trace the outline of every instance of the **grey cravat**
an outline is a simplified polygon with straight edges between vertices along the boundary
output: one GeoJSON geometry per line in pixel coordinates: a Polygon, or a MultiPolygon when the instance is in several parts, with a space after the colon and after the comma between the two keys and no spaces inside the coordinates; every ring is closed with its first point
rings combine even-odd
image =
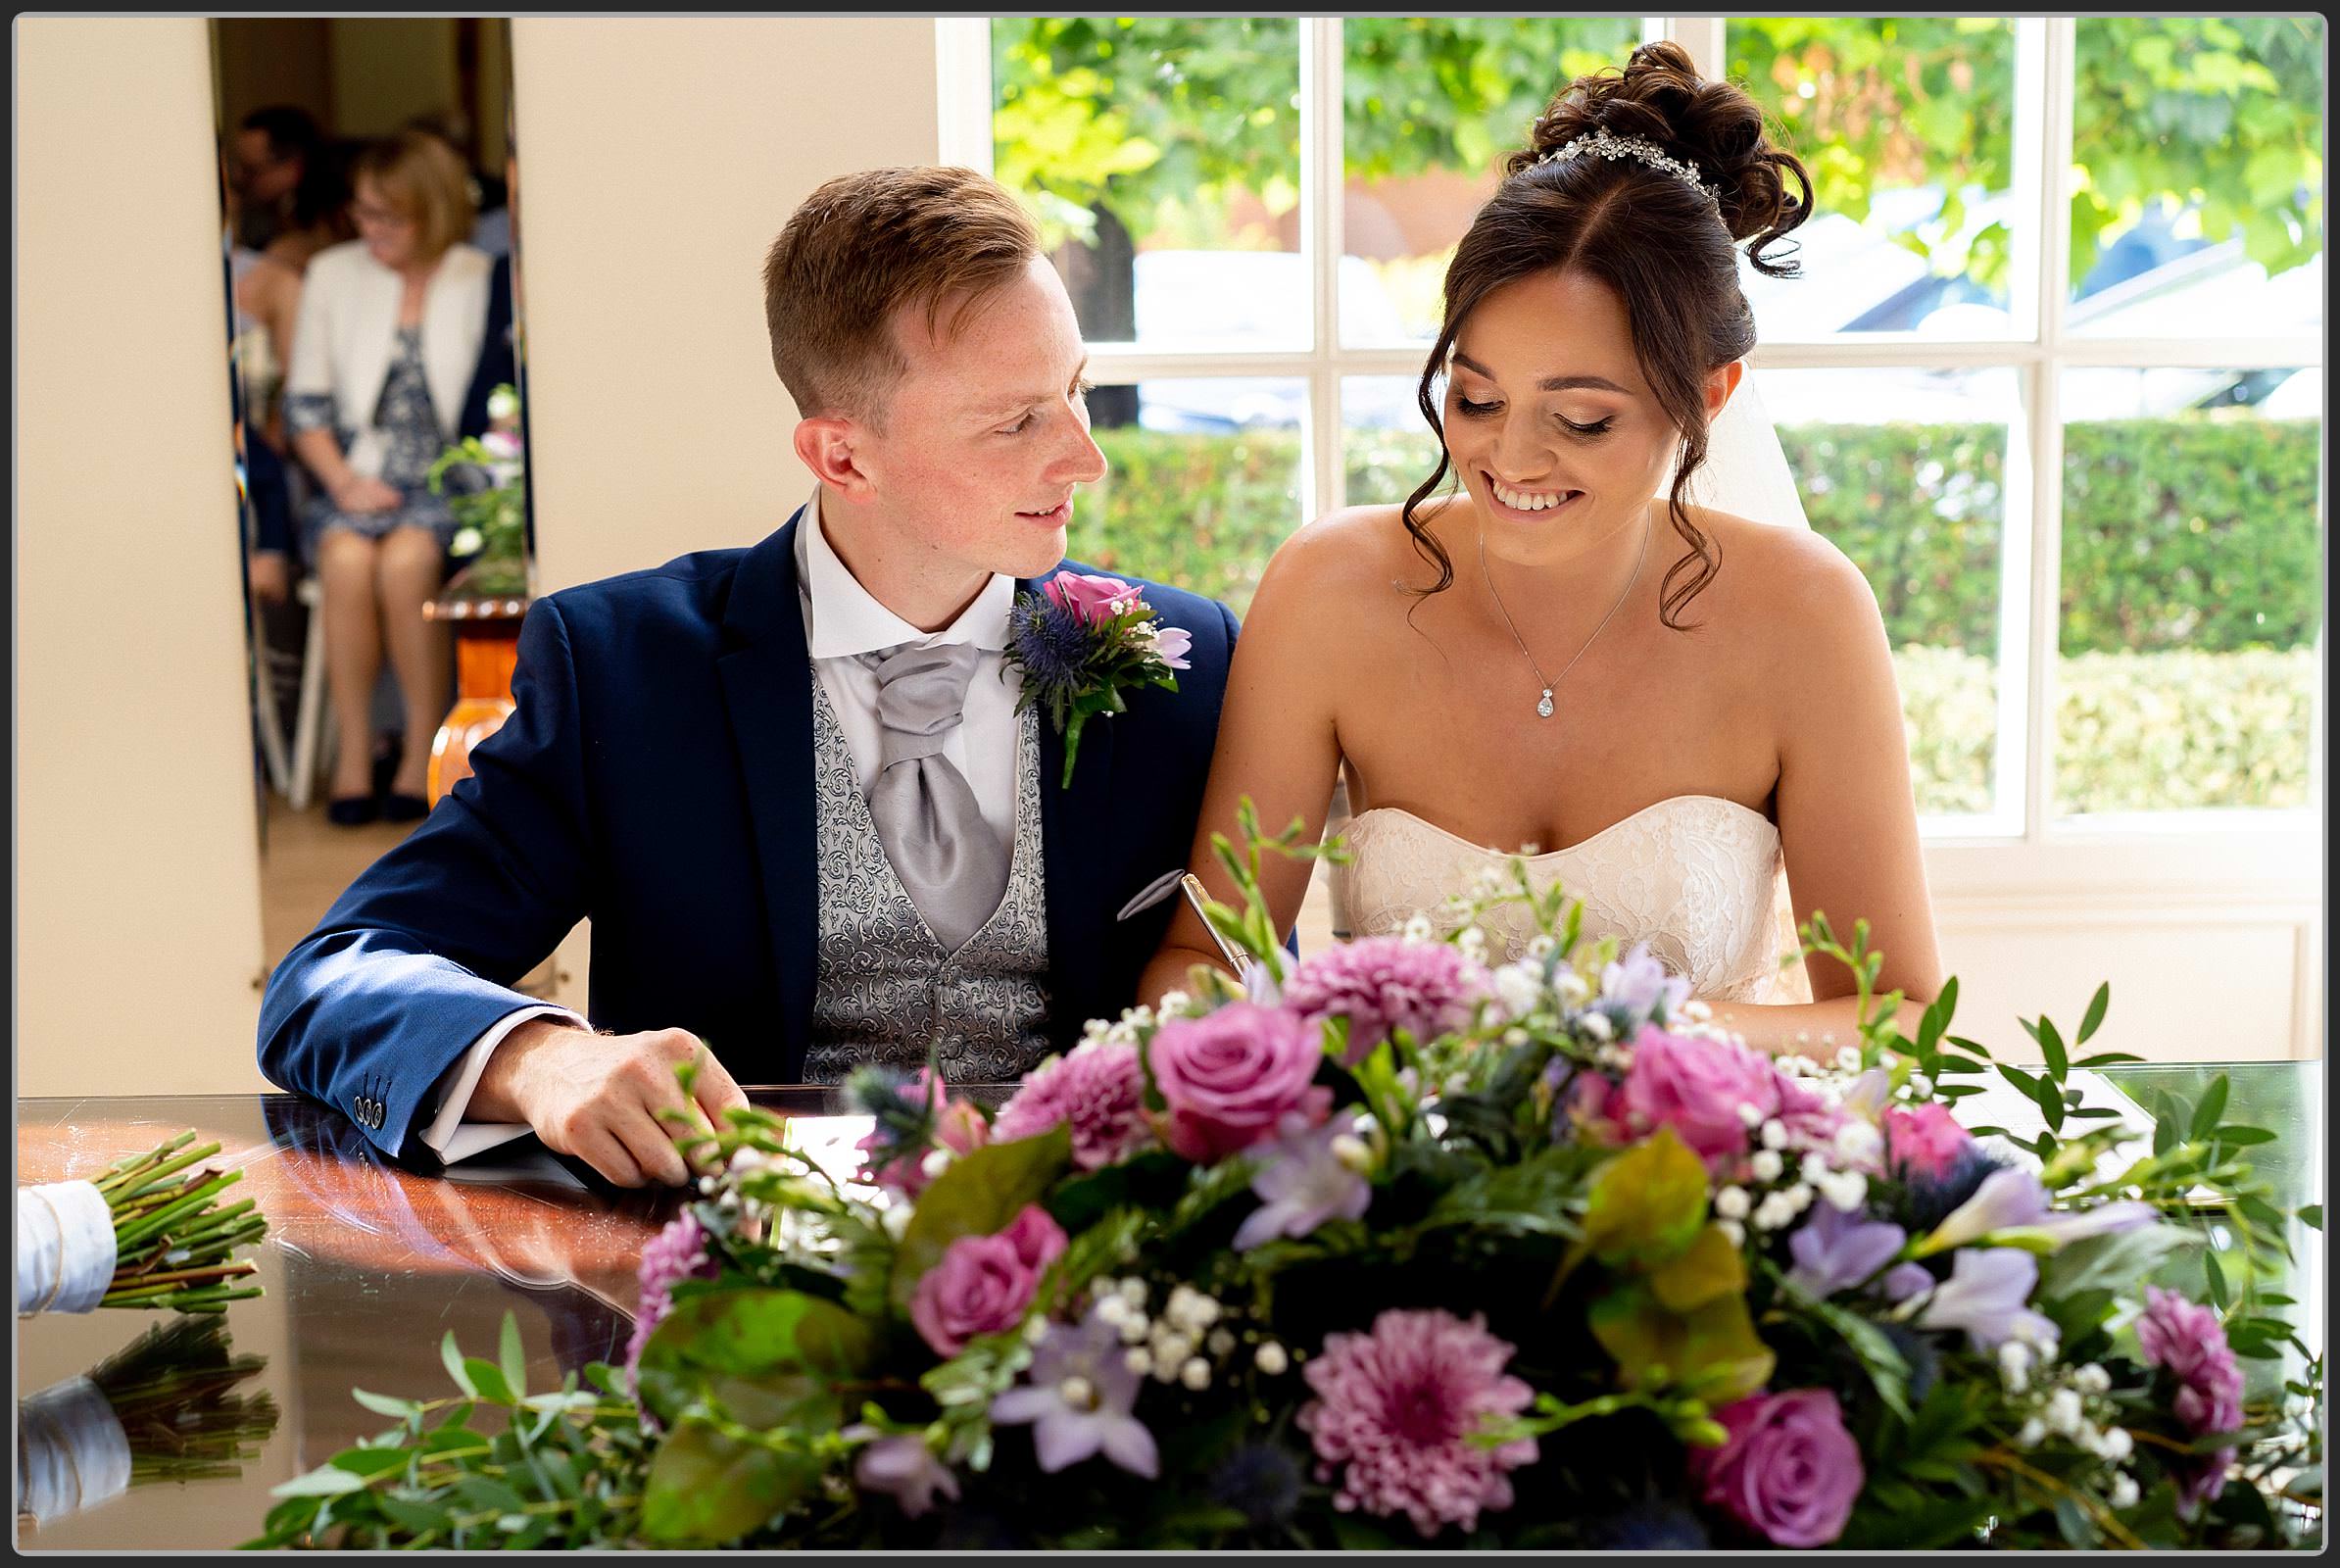
{"type": "Polygon", "coordinates": [[[985,821],[967,779],[942,753],[948,735],[962,723],[965,695],[981,654],[974,645],[961,643],[934,646],[904,645],[855,656],[879,677],[880,768],[868,802],[882,847],[914,906],[946,952],[954,952],[990,918],[1003,898],[1009,871],[1008,852],[985,821]]]}

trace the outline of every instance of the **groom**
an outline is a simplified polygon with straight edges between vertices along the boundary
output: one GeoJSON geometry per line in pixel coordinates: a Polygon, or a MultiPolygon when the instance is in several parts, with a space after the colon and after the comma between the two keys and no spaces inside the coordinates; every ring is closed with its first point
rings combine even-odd
{"type": "Polygon", "coordinates": [[[538,600],[521,626],[512,713],[420,828],[365,872],[273,972],[262,1004],[258,1061],[269,1080],[342,1109],[387,1153],[455,1160],[529,1130],[622,1186],[688,1178],[658,1107],[685,1105],[672,1067],[698,1056],[697,1108],[711,1115],[745,1101],[737,1082],[835,1081],[859,1062],[923,1065],[934,1043],[947,1080],[1009,1080],[1130,1003],[1170,911],[1143,898],[1185,863],[1209,763],[1237,622],[1217,602],[1143,583],[1161,623],[1192,635],[1178,690],[1129,693],[1127,710],[1085,728],[1069,786],[1060,785],[1064,740],[1036,710],[1016,714],[1017,672],[1003,661],[1011,601],[1062,567],[1074,490],[1106,471],[1085,412],[1085,354],[1073,310],[1027,216],[999,186],[963,169],[880,170],[829,181],[793,215],[769,252],[763,281],[774,363],[801,415],[793,446],[819,483],[787,524],[753,548],[708,551],[538,600]],[[593,924],[589,1021],[510,989],[586,916],[593,924]]]}

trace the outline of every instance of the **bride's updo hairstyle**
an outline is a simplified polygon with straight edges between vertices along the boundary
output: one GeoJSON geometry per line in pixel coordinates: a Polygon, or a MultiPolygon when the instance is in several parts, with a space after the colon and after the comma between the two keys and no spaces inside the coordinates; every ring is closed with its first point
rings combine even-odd
{"type": "Polygon", "coordinates": [[[1777,256],[1773,249],[1811,214],[1811,181],[1801,162],[1767,139],[1760,110],[1744,90],[1727,81],[1700,79],[1680,45],[1659,41],[1637,47],[1625,67],[1579,77],[1556,97],[1534,124],[1529,145],[1504,161],[1504,180],[1472,221],[1444,275],[1442,323],[1419,384],[1419,406],[1441,444],[1437,471],[1410,496],[1401,513],[1416,549],[1440,572],[1429,595],[1452,585],[1452,560],[1415,515],[1450,469],[1436,388],[1465,318],[1485,297],[1508,283],[1550,270],[1574,270],[1608,285],[1623,303],[1640,370],[1682,438],[1669,500],[1673,525],[1694,552],[1670,568],[1662,588],[1661,620],[1680,630],[1679,612],[1720,569],[1720,549],[1691,522],[1683,501],[1687,483],[1707,455],[1704,382],[1711,371],[1746,355],[1755,344],[1754,318],[1738,282],[1735,242],[1748,241],[1748,261],[1767,276],[1796,276],[1792,243],[1777,256]],[[1676,174],[1630,156],[1550,156],[1574,140],[1598,133],[1643,139],[1695,171],[1717,205],[1676,174]]]}

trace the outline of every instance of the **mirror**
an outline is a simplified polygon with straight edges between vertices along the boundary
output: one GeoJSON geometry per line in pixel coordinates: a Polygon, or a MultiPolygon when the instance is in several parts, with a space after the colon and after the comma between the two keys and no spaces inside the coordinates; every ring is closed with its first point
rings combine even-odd
{"type": "MultiPolygon", "coordinates": [[[[491,18],[325,19],[255,17],[212,22],[221,205],[222,278],[248,629],[266,960],[279,961],[364,867],[406,835],[467,769],[467,752],[507,715],[518,624],[529,598],[531,543],[522,401],[517,161],[512,128],[509,22],[491,18]]],[[[548,989],[550,965],[523,986],[548,989]]]]}

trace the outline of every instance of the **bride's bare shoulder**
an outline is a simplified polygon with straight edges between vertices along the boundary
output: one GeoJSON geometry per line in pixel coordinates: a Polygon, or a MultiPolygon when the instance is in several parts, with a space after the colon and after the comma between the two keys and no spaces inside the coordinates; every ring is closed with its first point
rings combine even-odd
{"type": "MultiPolygon", "coordinates": [[[[1720,607],[1726,604],[1764,609],[1766,621],[1796,623],[1811,615],[1837,617],[1865,604],[1874,612],[1875,599],[1860,568],[1827,536],[1811,529],[1757,521],[1709,509],[1690,508],[1691,522],[1710,539],[1721,565],[1710,586],[1720,607]]],[[[1677,555],[1686,557],[1692,553],[1688,544],[1676,536],[1677,555]]]]}
{"type": "MultiPolygon", "coordinates": [[[[1421,589],[1436,581],[1438,573],[1405,525],[1399,507],[1393,504],[1347,507],[1329,513],[1299,529],[1279,548],[1261,581],[1260,602],[1271,607],[1285,599],[1318,600],[1326,592],[1338,593],[1352,612],[1363,603],[1403,597],[1399,582],[1421,589]]],[[[1425,526],[1436,534],[1434,508],[1424,508],[1425,526]]]]}

